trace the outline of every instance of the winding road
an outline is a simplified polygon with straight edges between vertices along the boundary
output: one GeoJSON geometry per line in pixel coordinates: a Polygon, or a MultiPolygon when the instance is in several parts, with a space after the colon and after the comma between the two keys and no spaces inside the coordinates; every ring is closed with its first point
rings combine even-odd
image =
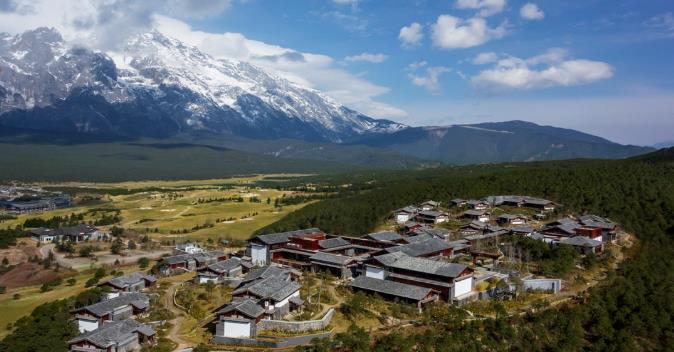
{"type": "Polygon", "coordinates": [[[176,306],[175,301],[175,295],[177,288],[183,283],[177,282],[171,285],[167,290],[164,296],[164,306],[171,311],[176,317],[172,320],[170,322],[172,326],[167,337],[171,340],[177,343],[177,345],[174,351],[182,351],[190,347],[190,343],[184,340],[179,336],[179,332],[184,320],[184,316],[185,312],[176,306]]]}

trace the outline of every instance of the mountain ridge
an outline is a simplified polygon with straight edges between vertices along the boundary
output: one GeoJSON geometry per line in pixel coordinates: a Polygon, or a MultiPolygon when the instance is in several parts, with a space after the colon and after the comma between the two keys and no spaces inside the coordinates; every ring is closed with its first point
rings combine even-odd
{"type": "Polygon", "coordinates": [[[303,87],[243,61],[214,58],[193,47],[154,31],[137,35],[130,39],[123,53],[97,51],[68,44],[55,29],[39,28],[16,35],[0,34],[0,126],[65,133],[78,133],[121,138],[171,138],[186,134],[193,139],[204,133],[218,136],[214,144],[278,157],[297,156],[312,160],[354,161],[362,165],[379,157],[391,160],[396,156],[418,158],[398,163],[407,165],[433,160],[456,164],[561,159],[585,157],[622,158],[649,152],[650,148],[625,146],[582,132],[516,120],[511,121],[443,126],[412,127],[385,119],[374,119],[340,104],[316,90],[303,87]],[[366,157],[339,156],[339,152],[354,155],[365,153],[366,157]],[[252,140],[275,141],[267,146],[252,140]]]}

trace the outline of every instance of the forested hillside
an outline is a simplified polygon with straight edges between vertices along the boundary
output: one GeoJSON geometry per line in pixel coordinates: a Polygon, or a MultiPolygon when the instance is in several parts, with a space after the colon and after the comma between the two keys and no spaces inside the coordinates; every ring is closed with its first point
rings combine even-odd
{"type": "Polygon", "coordinates": [[[307,350],[326,351],[339,346],[348,350],[410,351],[414,348],[431,351],[470,351],[487,350],[510,351],[615,351],[670,350],[674,342],[674,170],[670,160],[661,153],[631,161],[578,161],[455,168],[411,173],[396,180],[380,181],[378,188],[345,198],[326,200],[307,207],[270,226],[269,231],[314,226],[339,234],[362,234],[370,230],[393,210],[409,203],[430,199],[446,201],[454,197],[479,197],[491,194],[526,194],[548,198],[562,203],[568,211],[605,215],[619,222],[627,230],[636,234],[640,241],[634,256],[590,292],[588,298],[570,305],[520,317],[503,317],[492,320],[465,322],[450,311],[435,316],[429,326],[413,332],[401,331],[376,339],[374,347],[368,344],[367,333],[356,329],[349,335],[340,335],[332,342],[318,343],[307,350]]]}

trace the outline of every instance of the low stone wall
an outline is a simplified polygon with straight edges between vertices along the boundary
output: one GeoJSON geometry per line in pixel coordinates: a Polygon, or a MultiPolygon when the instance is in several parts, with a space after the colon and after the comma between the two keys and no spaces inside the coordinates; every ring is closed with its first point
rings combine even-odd
{"type": "Polygon", "coordinates": [[[296,346],[309,344],[313,339],[323,339],[331,337],[331,332],[324,333],[305,335],[291,337],[268,339],[257,339],[237,338],[233,338],[218,336],[213,337],[212,343],[236,346],[251,346],[263,348],[287,348],[296,346]]]}
{"type": "Polygon", "coordinates": [[[298,321],[268,320],[261,320],[257,325],[258,332],[265,330],[291,332],[303,332],[323,330],[328,326],[335,312],[335,311],[332,307],[320,320],[298,321]]]}
{"type": "Polygon", "coordinates": [[[560,292],[561,288],[561,279],[528,279],[526,280],[522,280],[522,289],[525,291],[544,291],[554,293],[560,292]]]}

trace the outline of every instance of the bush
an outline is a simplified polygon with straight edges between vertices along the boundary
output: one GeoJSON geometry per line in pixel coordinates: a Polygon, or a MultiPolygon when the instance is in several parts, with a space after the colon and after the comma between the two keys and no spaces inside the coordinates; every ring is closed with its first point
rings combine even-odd
{"type": "Polygon", "coordinates": [[[141,269],[146,269],[149,265],[149,259],[145,257],[141,257],[141,259],[140,257],[137,263],[141,269]]]}
{"type": "Polygon", "coordinates": [[[91,278],[86,281],[85,286],[86,287],[88,288],[89,287],[95,286],[99,281],[100,280],[94,277],[95,278],[91,278]]]}
{"type": "Polygon", "coordinates": [[[71,278],[67,280],[67,284],[70,286],[74,286],[76,284],[77,280],[73,278],[71,278]]]}

